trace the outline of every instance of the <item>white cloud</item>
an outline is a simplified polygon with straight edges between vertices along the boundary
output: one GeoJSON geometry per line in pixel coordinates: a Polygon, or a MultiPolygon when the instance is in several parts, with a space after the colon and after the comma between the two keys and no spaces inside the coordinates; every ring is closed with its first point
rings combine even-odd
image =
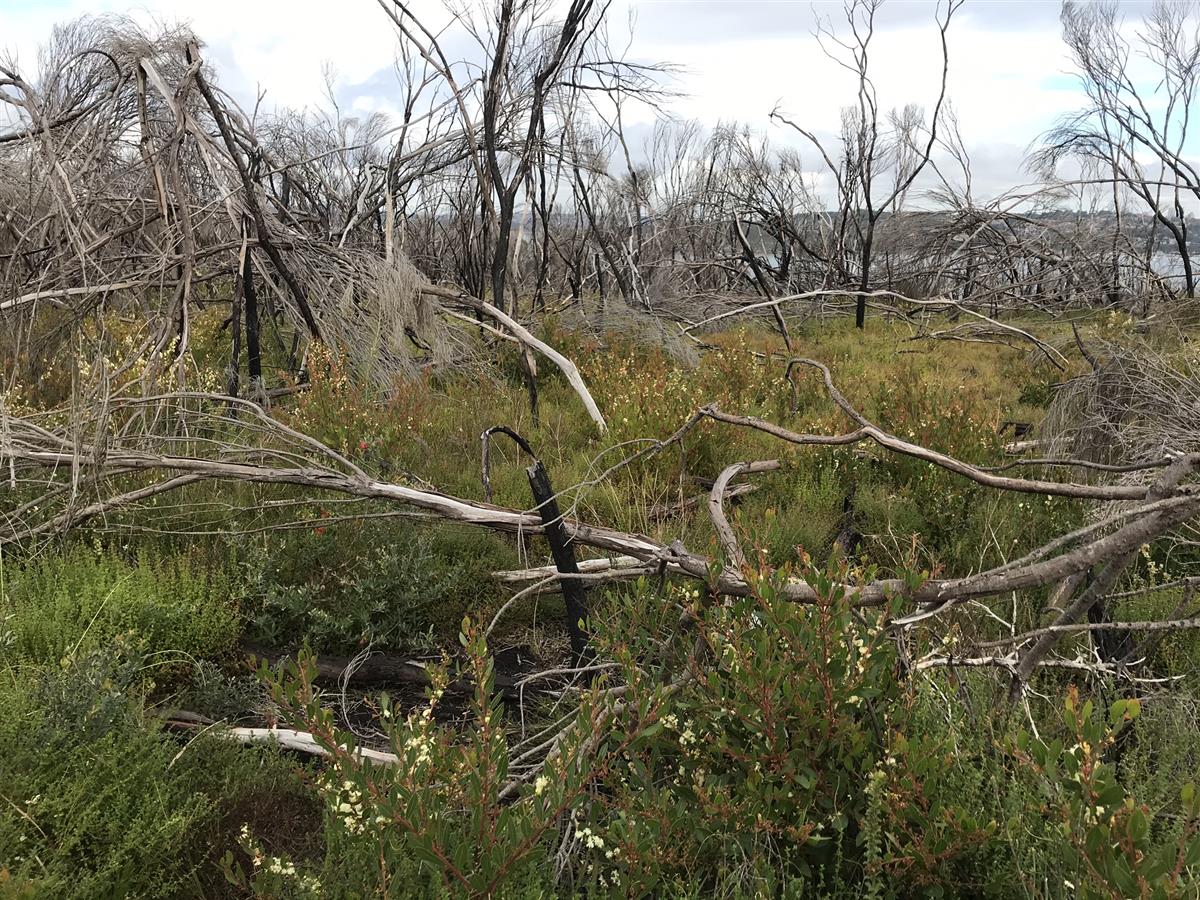
{"type": "MultiPolygon", "coordinates": [[[[397,44],[394,28],[375,0],[144,0],[133,6],[126,0],[0,0],[0,43],[16,47],[26,68],[32,68],[33,49],[55,21],[95,12],[127,13],[140,21],[190,22],[226,89],[244,104],[253,103],[259,88],[266,90],[265,105],[298,108],[324,102],[326,64],[332,66],[340,102],[357,114],[399,108],[399,88],[389,74],[397,44]]],[[[776,104],[808,128],[825,134],[837,131],[841,107],[853,100],[854,78],[827,58],[811,34],[814,8],[804,3],[701,0],[621,0],[613,7],[612,32],[620,35],[629,9],[637,20],[630,52],[636,59],[668,62],[683,68],[675,87],[687,94],[671,104],[672,113],[708,124],[736,120],[769,132],[774,140],[796,142],[798,137],[770,124],[767,116],[776,104]]],[[[983,183],[1017,181],[1020,151],[1080,99],[1075,86],[1063,74],[1068,66],[1058,28],[1055,3],[975,1],[964,8],[951,26],[950,94],[970,149],[998,169],[977,172],[983,183]]],[[[872,51],[873,74],[884,108],[915,102],[930,110],[936,97],[941,58],[932,2],[915,0],[888,5],[872,51]]],[[[438,0],[419,0],[411,5],[436,28],[448,19],[438,0]]],[[[816,3],[815,11],[837,23],[841,4],[816,3]]],[[[646,124],[644,112],[631,120],[646,124]]]]}

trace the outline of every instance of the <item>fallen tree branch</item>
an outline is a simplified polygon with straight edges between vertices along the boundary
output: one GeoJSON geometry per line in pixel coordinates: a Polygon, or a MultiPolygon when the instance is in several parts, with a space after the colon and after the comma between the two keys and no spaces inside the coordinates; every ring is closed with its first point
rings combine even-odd
{"type": "Polygon", "coordinates": [[[974,645],[977,649],[987,649],[1024,643],[1046,635],[1082,634],[1108,630],[1150,632],[1200,629],[1200,618],[1162,620],[1158,621],[1142,621],[1079,623],[1052,625],[996,640],[978,643],[974,645]]]}
{"type": "MultiPolygon", "coordinates": [[[[1001,656],[959,657],[951,655],[939,655],[926,657],[916,662],[913,667],[914,671],[925,671],[936,668],[1001,668],[1012,672],[1017,668],[1018,660],[1015,654],[1001,656]]],[[[1037,668],[1050,668],[1084,672],[1096,676],[1103,675],[1118,676],[1140,683],[1160,683],[1169,679],[1145,678],[1135,677],[1122,667],[1096,661],[1051,658],[1038,660],[1037,668]]]]}
{"type": "Polygon", "coordinates": [[[879,428],[859,413],[836,387],[828,367],[814,360],[797,358],[793,362],[817,369],[822,374],[827,392],[837,405],[860,426],[856,431],[838,435],[800,434],[770,422],[753,417],[728,414],[713,405],[702,408],[702,414],[717,421],[758,430],[794,444],[812,446],[844,446],[870,440],[892,451],[931,463],[984,486],[1017,492],[1097,500],[1133,500],[1147,498],[1149,486],[1127,485],[1104,485],[1014,478],[1002,476],[933,450],[906,441],[879,428]]]}
{"type": "Polygon", "coordinates": [[[553,579],[552,584],[568,578],[586,580],[598,575],[603,576],[610,573],[623,573],[616,577],[633,577],[648,570],[646,562],[638,557],[630,556],[619,556],[610,558],[598,558],[579,561],[577,565],[580,571],[572,574],[562,573],[553,565],[516,570],[504,570],[492,572],[491,576],[503,583],[522,583],[530,581],[540,581],[549,578],[553,579]]]}
{"type": "MultiPolygon", "coordinates": [[[[1104,556],[1100,571],[1078,598],[1065,607],[1052,625],[1058,626],[1072,624],[1085,614],[1111,591],[1119,577],[1133,560],[1136,549],[1132,547],[1104,556]]],[[[1030,675],[1054,645],[1059,637],[1054,632],[1042,633],[1022,656],[1013,673],[1010,695],[1014,699],[1021,694],[1030,675]]],[[[1151,486],[1151,499],[1160,499],[1170,494],[1184,478],[1191,474],[1200,463],[1200,455],[1191,454],[1179,458],[1167,469],[1160,480],[1151,486]]],[[[1170,519],[1170,511],[1154,512],[1120,530],[1125,531],[1139,526],[1149,532],[1157,532],[1159,523],[1170,519]]]]}
{"type": "Polygon", "coordinates": [[[606,422],[574,363],[549,345],[539,339],[514,319],[495,307],[462,291],[430,284],[420,287],[421,293],[456,302],[489,316],[502,324],[527,348],[535,349],[558,367],[582,401],[587,412],[602,434],[607,430],[606,422]]]}
{"type": "Polygon", "coordinates": [[[775,471],[780,468],[779,460],[766,460],[764,461],[736,463],[725,468],[715,481],[709,495],[708,506],[713,523],[726,554],[726,559],[738,572],[747,570],[747,561],[724,511],[723,502],[730,482],[736,477],[743,474],[775,471]]]}
{"type": "MultiPolygon", "coordinates": [[[[226,739],[246,744],[276,744],[283,749],[326,758],[332,756],[310,732],[286,728],[246,727],[229,727],[215,730],[214,734],[226,739]]],[[[347,752],[364,761],[389,766],[399,764],[399,759],[395,754],[360,746],[342,748],[347,752]]],[[[190,730],[198,727],[195,722],[168,720],[167,725],[173,728],[190,730]]]]}

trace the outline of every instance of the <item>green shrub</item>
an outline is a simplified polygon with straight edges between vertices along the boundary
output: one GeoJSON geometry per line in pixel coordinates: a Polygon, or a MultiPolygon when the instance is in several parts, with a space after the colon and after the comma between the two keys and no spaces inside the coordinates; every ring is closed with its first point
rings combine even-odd
{"type": "Polygon", "coordinates": [[[319,785],[327,813],[328,852],[322,864],[307,866],[259,850],[255,834],[247,834],[244,845],[252,866],[238,865],[232,854],[225,861],[230,880],[262,897],[326,895],[336,897],[522,897],[553,896],[550,856],[561,817],[580,806],[606,760],[625,749],[654,713],[648,709],[627,734],[599,753],[591,742],[592,724],[613,728],[617,719],[594,691],[577,712],[571,737],[563,741],[553,780],[541,779],[514,803],[502,796],[510,761],[500,700],[494,695],[491,663],[478,630],[469,626],[463,640],[469,655],[468,672],[476,687],[470,708],[471,721],[464,733],[439,723],[433,714],[450,679],[447,670],[434,667],[429,706],[405,715],[380,698],[388,747],[400,760],[396,766],[366,766],[353,750],[355,737],[339,728],[313,688],[311,659],[303,658],[272,683],[274,698],[291,722],[310,731],[330,756],[330,765],[319,785]]]}
{"type": "Polygon", "coordinates": [[[1055,388],[1052,382],[1044,381],[1037,381],[1028,383],[1022,386],[1018,399],[1019,402],[1034,407],[1047,408],[1053,400],[1055,395],[1055,388]]]}
{"type": "Polygon", "coordinates": [[[884,628],[884,611],[855,611],[842,586],[848,572],[844,562],[829,570],[807,567],[801,572],[819,598],[813,605],[797,606],[780,591],[787,569],[754,581],[754,595],[729,605],[689,603],[698,617],[695,640],[711,659],[676,697],[656,727],[614,771],[592,807],[591,827],[603,836],[603,852],[590,861],[638,892],[657,889],[662,879],[691,879],[722,891],[773,892],[792,882],[809,890],[846,883],[890,897],[907,888],[924,890],[949,879],[947,863],[988,840],[995,825],[935,786],[953,755],[949,734],[915,729],[910,702],[896,678],[896,651],[884,628]]]}
{"type": "Polygon", "coordinates": [[[1017,757],[1036,773],[1045,800],[1040,809],[1060,830],[1064,885],[1083,898],[1134,897],[1158,898],[1188,897],[1200,874],[1200,802],[1193,780],[1183,783],[1171,808],[1154,811],[1136,799],[1119,779],[1117,769],[1108,759],[1120,733],[1141,713],[1138,701],[1118,700],[1106,714],[1072,690],[1065,704],[1067,739],[1043,740],[1023,733],[1017,738],[1017,757]]]}
{"type": "Polygon", "coordinates": [[[882,611],[855,610],[840,584],[848,575],[845,561],[830,570],[802,569],[819,602],[799,607],[779,591],[786,570],[754,579],[754,595],[728,605],[706,602],[696,588],[667,585],[664,597],[650,580],[618,593],[596,613],[606,626],[596,640],[619,667],[620,702],[607,701],[604,676],[586,691],[543,771],[533,770],[515,792],[502,787],[524,770],[510,747],[502,704],[491,693],[491,667],[476,629],[468,629],[466,675],[478,685],[469,722],[444,725],[434,715],[449,673],[438,673],[430,706],[402,715],[380,699],[389,748],[401,759],[396,767],[364,766],[351,750],[355,737],[337,728],[303,668],[274,683],[273,695],[293,725],[312,731],[334,760],[324,782],[329,854],[320,866],[267,857],[251,870],[230,866],[231,876],[264,896],[301,896],[315,878],[333,896],[375,892],[382,895],[529,896],[577,893],[582,896],[1007,897],[1131,896],[1182,897],[1200,858],[1200,809],[1187,782],[1195,772],[1194,722],[1160,759],[1166,771],[1151,770],[1145,754],[1162,745],[1166,720],[1129,746],[1125,780],[1118,778],[1116,734],[1137,713],[1135,704],[1115,705],[1110,727],[1072,699],[1060,725],[1043,715],[1041,739],[1018,735],[1015,717],[994,716],[988,708],[994,687],[981,674],[932,676],[904,685],[882,611]],[[945,689],[957,690],[959,704],[947,705],[945,689]],[[691,625],[679,629],[680,606],[691,625]],[[551,859],[563,866],[551,880],[551,859]]]}
{"type": "MultiPolygon", "coordinates": [[[[188,743],[177,742],[144,723],[138,676],[146,661],[119,644],[84,652],[57,668],[6,670],[0,676],[0,882],[0,895],[70,898],[213,896],[211,886],[221,884],[217,848],[234,845],[241,824],[252,821],[259,833],[279,833],[273,815],[293,816],[282,828],[310,830],[315,820],[300,817],[305,805],[303,789],[290,763],[270,748],[248,750],[208,733],[188,743]]],[[[290,852],[304,852],[303,843],[287,841],[290,852]]]]}
{"type": "Polygon", "coordinates": [[[428,649],[436,639],[453,639],[463,615],[490,601],[497,593],[490,571],[511,566],[513,560],[501,537],[452,527],[415,526],[401,522],[383,526],[370,522],[323,526],[318,518],[311,529],[293,531],[264,543],[245,544],[239,550],[253,602],[248,608],[250,638],[272,646],[306,644],[330,652],[352,652],[370,643],[378,648],[428,649]]]}
{"type": "Polygon", "coordinates": [[[56,663],[65,656],[106,644],[120,634],[143,642],[147,651],[198,657],[223,655],[234,648],[241,628],[232,580],[225,573],[198,566],[181,556],[162,558],[146,552],[131,560],[111,552],[74,548],[57,555],[46,555],[22,564],[6,563],[3,568],[3,591],[0,595],[0,619],[6,622],[5,652],[9,659],[37,663],[56,663]]]}
{"type": "Polygon", "coordinates": [[[214,662],[207,660],[198,660],[193,664],[190,676],[171,700],[173,706],[213,719],[234,724],[240,720],[257,718],[265,707],[266,693],[261,681],[254,674],[229,674],[214,662]]]}

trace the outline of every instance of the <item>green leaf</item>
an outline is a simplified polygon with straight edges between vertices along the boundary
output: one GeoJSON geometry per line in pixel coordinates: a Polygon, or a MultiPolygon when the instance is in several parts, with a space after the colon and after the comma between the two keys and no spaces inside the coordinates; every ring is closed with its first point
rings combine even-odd
{"type": "Polygon", "coordinates": [[[1146,857],[1140,868],[1142,876],[1148,881],[1152,882],[1156,881],[1173,869],[1176,859],[1177,848],[1172,844],[1165,844],[1146,857]]]}
{"type": "Polygon", "coordinates": [[[1129,820],[1129,832],[1130,836],[1136,843],[1140,844],[1145,841],[1149,833],[1149,820],[1142,809],[1135,809],[1129,820]]]}
{"type": "Polygon", "coordinates": [[[410,844],[411,849],[419,862],[436,873],[443,874],[443,863],[422,840],[413,840],[410,844]]]}

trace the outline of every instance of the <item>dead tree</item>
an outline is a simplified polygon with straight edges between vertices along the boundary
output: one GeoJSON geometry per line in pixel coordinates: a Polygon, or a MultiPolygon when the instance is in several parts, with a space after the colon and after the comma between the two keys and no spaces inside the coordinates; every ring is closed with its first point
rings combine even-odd
{"type": "Polygon", "coordinates": [[[1087,106],[1066,116],[1047,135],[1036,159],[1049,169],[1068,158],[1082,162],[1099,184],[1107,182],[1113,194],[1114,213],[1120,212],[1120,195],[1127,190],[1153,215],[1154,225],[1147,233],[1144,254],[1145,268],[1152,269],[1156,227],[1166,230],[1180,264],[1185,295],[1195,296],[1195,275],[1190,251],[1185,198],[1200,199],[1200,173],[1186,157],[1191,108],[1200,84],[1200,35],[1193,26],[1197,8],[1190,2],[1155,2],[1131,42],[1124,33],[1118,4],[1109,2],[1083,4],[1067,1],[1062,10],[1063,34],[1087,98],[1087,106]],[[1135,55],[1151,62],[1156,81],[1144,84],[1135,78],[1131,61],[1135,55]]]}
{"type": "Polygon", "coordinates": [[[860,292],[855,311],[856,327],[864,328],[866,304],[863,294],[872,287],[872,265],[877,226],[884,215],[899,208],[914,181],[928,163],[936,143],[938,124],[946,95],[949,70],[948,28],[962,0],[948,0],[943,8],[940,2],[937,22],[942,54],[941,86],[923,140],[920,133],[921,117],[913,106],[887,117],[880,108],[870,68],[870,50],[875,31],[875,18],[884,0],[848,0],[844,13],[850,37],[841,38],[829,27],[819,24],[819,33],[838,48],[845,58],[832,51],[833,58],[857,79],[856,104],[844,111],[839,153],[832,153],[809,127],[799,124],[776,109],[771,117],[795,129],[814,146],[836,183],[838,211],[837,232],[841,254],[857,256],[857,288],[860,292]],[[889,185],[881,191],[880,174],[890,168],[893,174],[889,185]]]}

